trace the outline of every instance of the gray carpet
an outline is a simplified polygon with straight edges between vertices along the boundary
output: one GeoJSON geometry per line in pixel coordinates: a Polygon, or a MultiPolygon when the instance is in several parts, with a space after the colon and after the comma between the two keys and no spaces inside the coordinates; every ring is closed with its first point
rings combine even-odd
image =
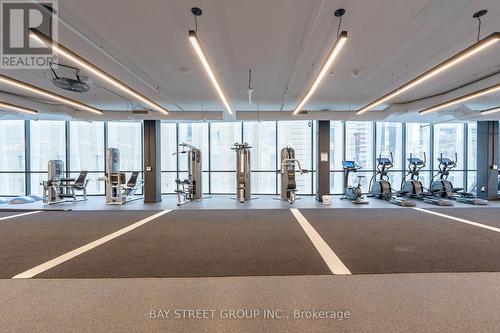
{"type": "Polygon", "coordinates": [[[39,275],[38,277],[165,277],[213,276],[283,275],[331,274],[328,268],[289,210],[224,210],[196,211],[173,211],[139,228],[39,275]]]}
{"type": "Polygon", "coordinates": [[[15,275],[99,238],[156,213],[152,211],[86,211],[72,212],[43,212],[31,215],[0,221],[0,278],[10,278],[15,275]]]}
{"type": "Polygon", "coordinates": [[[208,278],[158,279],[87,279],[65,280],[36,279],[22,281],[0,280],[0,330],[7,332],[90,332],[94,333],[135,332],[259,332],[368,332],[372,333],[413,332],[438,332],[443,333],[472,332],[500,332],[500,273],[424,274],[329,276],[208,278]],[[190,319],[149,319],[150,309],[216,309],[218,314],[223,309],[281,309],[288,319],[190,319]],[[349,320],[292,319],[294,309],[311,310],[336,310],[349,311],[352,315],[349,320]]]}
{"type": "Polygon", "coordinates": [[[349,269],[353,273],[398,273],[421,272],[481,272],[500,271],[500,234],[487,230],[455,222],[411,209],[399,210],[373,209],[366,210],[339,209],[335,210],[301,210],[304,215],[349,269]]]}
{"type": "Polygon", "coordinates": [[[431,210],[439,213],[448,215],[487,225],[495,227],[500,228],[500,208],[492,208],[487,206],[485,207],[457,208],[452,208],[430,209],[431,210]]]}

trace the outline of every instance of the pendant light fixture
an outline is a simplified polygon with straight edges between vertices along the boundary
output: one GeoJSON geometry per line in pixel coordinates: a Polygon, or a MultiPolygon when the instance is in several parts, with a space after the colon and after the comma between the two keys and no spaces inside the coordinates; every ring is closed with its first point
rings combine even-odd
{"type": "Polygon", "coordinates": [[[234,113],[225,94],[212,68],[200,41],[197,35],[197,17],[202,15],[202,9],[195,7],[190,10],[194,16],[196,30],[189,30],[188,37],[195,52],[203,66],[211,82],[227,112],[231,115],[234,113]]]}
{"type": "Polygon", "coordinates": [[[339,18],[339,25],[337,33],[337,38],[335,42],[331,48],[318,73],[312,84],[305,94],[298,103],[295,107],[293,111],[293,115],[298,114],[314,93],[337,57],[345,44],[347,40],[347,32],[345,31],[340,32],[340,29],[342,21],[342,17],[345,13],[345,9],[339,9],[335,11],[335,16],[339,18]]]}
{"type": "Polygon", "coordinates": [[[168,114],[168,110],[167,110],[158,104],[112,76],[101,69],[64,46],[56,42],[49,37],[37,30],[30,28],[30,38],[32,38],[47,46],[52,48],[53,52],[66,59],[74,63],[115,87],[135,99],[143,103],[149,107],[164,114],[168,114]]]}

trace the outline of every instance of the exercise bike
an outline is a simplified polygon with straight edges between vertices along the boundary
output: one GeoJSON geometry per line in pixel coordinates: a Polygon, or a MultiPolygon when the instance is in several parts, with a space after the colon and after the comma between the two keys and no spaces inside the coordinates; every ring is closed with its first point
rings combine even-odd
{"type": "Polygon", "coordinates": [[[401,188],[400,195],[404,196],[411,199],[416,199],[421,200],[428,203],[440,206],[453,206],[453,202],[446,199],[436,198],[433,193],[426,190],[422,183],[419,179],[419,174],[421,169],[425,167],[426,163],[426,155],[424,152],[424,160],[419,159],[421,158],[413,157],[411,153],[408,159],[408,171],[403,178],[401,184],[401,188]]]}
{"type": "MultiPolygon", "coordinates": [[[[390,155],[390,159],[386,157],[382,157],[380,154],[377,160],[377,172],[370,180],[369,186],[370,190],[370,196],[379,199],[384,200],[397,205],[405,207],[412,207],[416,206],[415,202],[396,197],[394,194],[391,184],[389,180],[388,171],[394,166],[393,161],[393,155],[391,151],[390,155]]],[[[401,192],[395,193],[401,195],[401,192]]]]}
{"type": "Polygon", "coordinates": [[[365,176],[357,176],[358,180],[358,184],[354,186],[348,184],[349,174],[352,172],[356,173],[361,167],[354,161],[343,161],[342,164],[344,172],[344,181],[345,187],[344,192],[344,196],[339,199],[345,200],[349,200],[355,204],[368,204],[369,202],[364,199],[362,192],[361,185],[361,181],[365,176]]]}
{"type": "Polygon", "coordinates": [[[477,198],[473,193],[465,192],[463,188],[454,188],[452,183],[448,178],[451,170],[457,167],[457,155],[455,152],[455,160],[453,161],[447,157],[443,157],[443,154],[437,159],[439,163],[438,167],[439,171],[431,180],[430,191],[436,196],[443,198],[449,199],[468,204],[479,205],[488,205],[488,201],[483,199],[477,198]]]}

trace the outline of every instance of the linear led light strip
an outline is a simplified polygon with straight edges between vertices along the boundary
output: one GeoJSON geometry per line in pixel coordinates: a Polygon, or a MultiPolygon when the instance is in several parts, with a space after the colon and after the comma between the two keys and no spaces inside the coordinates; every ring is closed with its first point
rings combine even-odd
{"type": "Polygon", "coordinates": [[[336,40],[323,64],[319,72],[312,85],[304,96],[294,109],[293,116],[300,112],[317,88],[341,50],[347,40],[347,31],[342,31],[336,40]]]}
{"type": "Polygon", "coordinates": [[[35,86],[9,77],[2,74],[0,74],[0,81],[11,86],[48,98],[73,107],[94,113],[102,115],[103,111],[93,107],[65,97],[51,92],[35,86]]]}
{"type": "Polygon", "coordinates": [[[212,69],[199,40],[195,31],[189,29],[189,33],[188,37],[192,45],[211,81],[211,82],[225,107],[227,112],[230,114],[233,114],[233,111],[212,69]]]}
{"type": "MultiPolygon", "coordinates": [[[[441,103],[437,105],[423,110],[419,112],[420,115],[424,115],[438,110],[470,100],[488,94],[498,91],[500,91],[500,83],[489,87],[463,96],[446,102],[441,103]]],[[[488,111],[490,110],[485,110],[488,111]]]]}
{"type": "Polygon", "coordinates": [[[398,88],[383,96],[357,111],[356,114],[359,115],[377,106],[402,93],[416,86],[442,72],[454,66],[464,60],[474,55],[499,41],[500,41],[500,32],[496,32],[465,49],[420,75],[398,88]]]}
{"type": "Polygon", "coordinates": [[[500,112],[500,106],[498,106],[496,107],[484,110],[480,112],[481,115],[485,115],[494,114],[492,113],[500,112]]]}
{"type": "Polygon", "coordinates": [[[0,102],[0,109],[5,109],[18,112],[28,113],[32,114],[36,114],[39,112],[36,110],[32,109],[16,105],[5,102],[0,102]]]}
{"type": "Polygon", "coordinates": [[[99,68],[62,45],[56,42],[46,35],[35,29],[30,29],[30,37],[37,40],[48,47],[51,47],[54,52],[73,62],[124,92],[155,110],[168,115],[168,110],[131,88],[122,82],[116,79],[109,74],[99,68]]]}

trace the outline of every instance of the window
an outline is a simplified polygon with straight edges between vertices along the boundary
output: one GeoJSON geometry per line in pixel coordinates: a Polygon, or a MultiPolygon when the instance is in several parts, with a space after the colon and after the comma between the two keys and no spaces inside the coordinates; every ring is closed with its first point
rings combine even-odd
{"type": "Polygon", "coordinates": [[[457,168],[450,172],[448,179],[451,181],[454,187],[463,187],[464,185],[464,138],[464,123],[445,123],[443,124],[438,124],[434,126],[434,172],[437,172],[439,163],[437,160],[440,156],[447,157],[453,160],[455,160],[455,153],[457,157],[457,168]]]}
{"type": "MultiPolygon", "coordinates": [[[[209,157],[208,144],[208,123],[180,123],[178,126],[178,143],[187,143],[192,145],[196,147],[201,150],[202,158],[202,168],[204,171],[208,171],[208,161],[209,157]]],[[[179,171],[187,171],[187,163],[186,159],[179,158],[179,171]]],[[[208,186],[205,187],[208,189],[208,186]]]]}
{"type": "Polygon", "coordinates": [[[346,122],[346,160],[354,160],[362,169],[355,174],[350,175],[349,184],[357,184],[357,180],[354,179],[359,176],[363,176],[363,178],[359,179],[364,193],[365,192],[369,191],[368,186],[369,181],[374,174],[373,155],[374,153],[373,148],[373,123],[369,122],[346,122]]]}
{"type": "MultiPolygon", "coordinates": [[[[241,143],[242,139],[242,124],[239,122],[229,123],[211,123],[210,128],[210,161],[211,169],[210,175],[211,193],[234,193],[236,185],[235,177],[236,169],[236,161],[235,152],[231,149],[236,142],[241,143]]],[[[253,155],[253,147],[250,154],[253,155]]],[[[255,194],[255,189],[252,190],[255,194]]]]}
{"type": "MultiPolygon", "coordinates": [[[[178,155],[176,154],[177,150],[177,127],[175,123],[161,123],[161,166],[162,174],[161,185],[162,193],[174,193],[176,188],[175,179],[177,179],[177,161],[178,155]]],[[[184,154],[180,156],[183,158],[184,154]]]]}
{"type": "MultiPolygon", "coordinates": [[[[65,121],[31,121],[30,124],[31,169],[31,193],[40,195],[42,191],[40,183],[47,179],[48,160],[59,160],[66,161],[65,121]]],[[[65,171],[67,167],[65,164],[65,171]]]]}
{"type": "Polygon", "coordinates": [[[330,194],[343,194],[343,176],[342,161],[344,157],[344,151],[343,147],[344,143],[343,136],[343,122],[337,121],[330,121],[330,169],[331,173],[330,180],[330,194]]]}
{"type": "Polygon", "coordinates": [[[70,127],[70,160],[69,165],[72,177],[77,177],[80,171],[88,171],[91,180],[87,188],[89,194],[104,194],[104,183],[97,179],[104,174],[104,122],[79,122],[77,121],[69,123],[70,127]]]}
{"type": "MultiPolygon", "coordinates": [[[[178,143],[188,143],[196,147],[201,150],[202,158],[202,168],[203,172],[202,177],[202,192],[209,192],[209,174],[208,176],[209,165],[208,132],[208,123],[180,123],[178,126],[178,143]]],[[[178,158],[179,171],[187,172],[187,162],[186,158],[178,158]]],[[[179,172],[179,178],[181,179],[186,178],[187,173],[183,173],[179,172]]]]}
{"type": "Polygon", "coordinates": [[[374,169],[373,162],[373,127],[371,122],[346,122],[346,160],[353,160],[366,171],[374,169]]]}
{"type": "Polygon", "coordinates": [[[235,171],[236,169],[234,153],[231,154],[232,150],[231,150],[236,142],[241,143],[242,140],[241,135],[241,123],[212,123],[210,129],[210,139],[211,145],[210,149],[211,155],[211,170],[222,171],[235,171]]]}
{"type": "Polygon", "coordinates": [[[413,157],[419,158],[426,162],[426,165],[420,173],[420,179],[425,187],[429,186],[431,180],[430,163],[431,158],[430,153],[431,143],[430,138],[431,128],[430,124],[409,123],[406,126],[406,156],[403,168],[407,173],[408,158],[413,157]]]}
{"type": "Polygon", "coordinates": [[[445,124],[438,124],[434,126],[434,156],[435,168],[437,171],[437,160],[440,156],[447,157],[453,160],[455,159],[455,154],[457,154],[457,166],[456,170],[463,170],[464,163],[464,124],[460,123],[447,123],[445,124]]]}
{"type": "Polygon", "coordinates": [[[382,156],[383,157],[389,157],[392,152],[393,158],[394,170],[402,170],[403,163],[402,162],[402,124],[398,123],[378,122],[376,125],[376,157],[382,156]]]}
{"type": "Polygon", "coordinates": [[[61,121],[31,121],[30,126],[31,150],[31,171],[40,172],[47,172],[47,165],[49,160],[61,160],[65,161],[65,122],[61,121]]]}
{"type": "Polygon", "coordinates": [[[476,191],[477,172],[477,123],[471,122],[467,124],[467,136],[468,140],[467,153],[467,191],[474,192],[476,191]]]}
{"type": "MultiPolygon", "coordinates": [[[[430,132],[431,126],[428,124],[424,124],[410,123],[406,125],[406,159],[410,158],[410,156],[421,158],[424,161],[424,152],[426,156],[425,159],[429,162],[430,154],[430,132]]],[[[431,168],[427,162],[426,169],[431,168]]],[[[405,165],[408,163],[405,161],[405,165]]]]}
{"type": "Polygon", "coordinates": [[[243,131],[244,141],[248,143],[252,146],[251,151],[252,185],[252,189],[254,193],[269,194],[276,194],[276,170],[280,168],[278,165],[281,157],[277,158],[276,126],[276,122],[248,122],[243,124],[243,131]]]}
{"type": "Polygon", "coordinates": [[[4,121],[0,121],[0,195],[23,195],[25,191],[25,177],[24,173],[25,169],[25,158],[24,121],[20,120],[6,120],[4,121]]]}
{"type": "Polygon", "coordinates": [[[123,172],[142,171],[142,128],[141,123],[135,122],[108,122],[108,148],[118,148],[120,152],[120,170],[123,172]]]}
{"type": "Polygon", "coordinates": [[[297,194],[313,194],[312,180],[314,176],[314,170],[312,170],[313,150],[313,142],[312,137],[313,133],[312,128],[312,122],[306,121],[283,121],[278,123],[278,149],[280,152],[283,147],[290,146],[295,150],[295,156],[297,160],[299,160],[303,168],[311,171],[311,174],[297,175],[296,179],[297,185],[297,194]]]}
{"type": "Polygon", "coordinates": [[[394,167],[390,171],[388,174],[390,183],[396,188],[400,185],[403,175],[403,163],[402,158],[403,152],[402,147],[403,143],[402,134],[402,123],[378,122],[376,125],[376,159],[380,156],[388,158],[392,155],[394,167]]]}

